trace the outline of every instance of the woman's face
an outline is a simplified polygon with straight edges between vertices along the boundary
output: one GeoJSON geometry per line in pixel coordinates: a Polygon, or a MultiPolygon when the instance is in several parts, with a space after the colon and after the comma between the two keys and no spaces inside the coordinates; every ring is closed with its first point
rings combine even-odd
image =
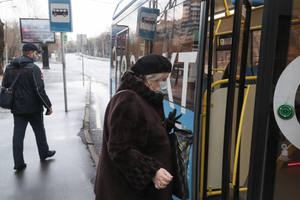
{"type": "Polygon", "coordinates": [[[155,80],[151,80],[147,78],[146,79],[146,85],[150,90],[154,91],[159,90],[161,89],[160,84],[160,82],[163,82],[167,80],[169,74],[167,73],[163,73],[161,77],[159,79],[155,80]]]}

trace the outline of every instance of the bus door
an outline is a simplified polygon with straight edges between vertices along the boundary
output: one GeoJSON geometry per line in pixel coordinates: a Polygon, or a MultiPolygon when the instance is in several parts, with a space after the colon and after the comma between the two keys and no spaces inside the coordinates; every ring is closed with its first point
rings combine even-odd
{"type": "Polygon", "coordinates": [[[280,200],[284,199],[293,200],[299,199],[300,195],[299,184],[300,186],[300,119],[299,107],[300,97],[299,80],[300,72],[300,33],[299,17],[300,5],[300,0],[264,0],[264,12],[261,36],[261,45],[259,57],[259,65],[257,85],[257,92],[254,115],[252,144],[250,164],[249,183],[247,199],[252,200],[280,200]]]}
{"type": "MultiPolygon", "coordinates": [[[[197,134],[194,139],[193,160],[192,199],[245,199],[247,188],[252,127],[252,123],[255,91],[255,85],[249,86],[245,91],[246,81],[246,71],[248,56],[248,46],[250,34],[251,8],[249,1],[236,0],[234,6],[230,1],[226,1],[233,14],[228,15],[220,24],[220,32],[227,33],[222,35],[218,33],[218,24],[213,17],[220,13],[220,7],[224,6],[224,1],[207,1],[201,2],[201,14],[202,22],[199,33],[200,42],[197,63],[198,67],[197,81],[198,79],[195,105],[194,130],[197,134]],[[221,63],[227,72],[227,77],[217,82],[212,83],[212,78],[211,76],[213,68],[217,68],[221,63]],[[203,95],[201,91],[205,84],[204,73],[207,67],[207,85],[211,85],[203,95]],[[223,88],[217,89],[214,87],[219,84],[224,84],[223,88]],[[219,43],[214,54],[214,45],[216,45],[216,37],[219,43]],[[246,119],[241,116],[246,115],[246,119]],[[209,16],[209,13],[215,14],[209,16]],[[222,55],[227,57],[221,58],[222,55]]],[[[247,79],[254,79],[257,77],[251,77],[247,79]]]]}

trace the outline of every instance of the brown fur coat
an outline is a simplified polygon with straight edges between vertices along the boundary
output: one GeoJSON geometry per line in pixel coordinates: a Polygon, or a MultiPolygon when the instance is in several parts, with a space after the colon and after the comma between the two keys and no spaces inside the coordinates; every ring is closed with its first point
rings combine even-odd
{"type": "Polygon", "coordinates": [[[96,200],[172,200],[172,182],[164,189],[159,190],[155,188],[152,179],[155,175],[158,169],[164,168],[172,174],[172,164],[170,143],[165,128],[165,120],[163,108],[163,95],[153,92],[140,81],[133,76],[130,72],[126,72],[122,78],[122,82],[116,94],[109,103],[106,110],[104,122],[103,141],[95,185],[96,200]]]}

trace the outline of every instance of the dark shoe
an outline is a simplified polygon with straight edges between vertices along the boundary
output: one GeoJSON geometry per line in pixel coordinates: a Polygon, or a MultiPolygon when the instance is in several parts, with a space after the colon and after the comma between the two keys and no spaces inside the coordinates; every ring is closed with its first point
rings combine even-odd
{"type": "Polygon", "coordinates": [[[19,171],[25,169],[27,166],[25,162],[23,165],[17,166],[14,167],[14,170],[19,171]]]}
{"type": "Polygon", "coordinates": [[[49,158],[55,155],[56,151],[54,150],[52,151],[48,151],[47,156],[40,159],[43,161],[47,159],[45,158],[49,158]]]}

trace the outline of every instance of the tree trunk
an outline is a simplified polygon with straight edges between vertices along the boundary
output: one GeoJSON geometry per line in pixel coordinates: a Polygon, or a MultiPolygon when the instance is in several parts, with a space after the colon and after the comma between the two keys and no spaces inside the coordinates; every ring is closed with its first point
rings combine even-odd
{"type": "Polygon", "coordinates": [[[3,73],[4,65],[4,55],[3,57],[4,53],[5,44],[4,41],[4,24],[1,20],[0,18],[0,75],[4,74],[3,73]]]}

